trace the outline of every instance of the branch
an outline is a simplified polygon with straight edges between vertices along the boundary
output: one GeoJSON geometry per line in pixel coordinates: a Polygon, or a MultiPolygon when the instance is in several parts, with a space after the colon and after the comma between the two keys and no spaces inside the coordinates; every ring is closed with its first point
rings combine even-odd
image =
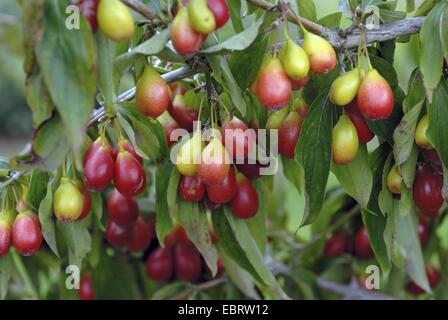
{"type": "Polygon", "coordinates": [[[157,22],[154,20],[160,20],[156,13],[143,3],[141,1],[137,0],[123,0],[121,1],[134,10],[138,12],[143,16],[153,21],[153,22],[157,22]]]}
{"type": "Polygon", "coordinates": [[[190,287],[179,293],[171,297],[170,300],[182,300],[186,299],[189,295],[195,292],[207,290],[214,287],[218,286],[226,282],[227,282],[227,278],[223,277],[219,278],[217,278],[203,283],[195,286],[190,287]]]}
{"type": "Polygon", "coordinates": [[[361,288],[357,285],[352,284],[346,285],[341,284],[319,277],[317,279],[317,284],[320,288],[340,294],[344,296],[344,299],[351,300],[396,300],[396,298],[378,293],[365,290],[361,288]]]}

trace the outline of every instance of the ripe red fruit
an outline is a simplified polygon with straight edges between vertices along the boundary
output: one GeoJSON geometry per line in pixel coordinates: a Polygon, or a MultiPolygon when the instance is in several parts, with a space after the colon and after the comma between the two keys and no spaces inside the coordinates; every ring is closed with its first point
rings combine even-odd
{"type": "Polygon", "coordinates": [[[143,158],[138,155],[135,150],[132,144],[128,140],[124,139],[123,139],[119,141],[117,146],[116,147],[113,152],[113,158],[115,162],[120,151],[124,150],[129,152],[139,163],[143,165],[143,158]]]}
{"type": "Polygon", "coordinates": [[[106,238],[109,243],[113,246],[118,247],[123,247],[130,243],[132,235],[132,227],[122,227],[111,220],[108,220],[108,222],[106,228],[106,238]]]}
{"type": "Polygon", "coordinates": [[[216,203],[214,202],[209,199],[207,195],[204,198],[204,202],[208,209],[210,209],[212,211],[217,209],[222,206],[220,205],[222,204],[216,203]]]}
{"type": "Polygon", "coordinates": [[[220,141],[218,137],[212,137],[209,143],[203,150],[201,154],[201,162],[197,166],[198,177],[201,177],[202,181],[207,184],[214,184],[222,181],[227,175],[230,168],[230,159],[227,151],[220,141]]]}
{"type": "Polygon", "coordinates": [[[238,173],[237,180],[237,191],[230,203],[230,210],[234,213],[236,217],[243,219],[247,219],[252,217],[256,215],[259,206],[258,195],[256,190],[253,186],[250,180],[249,180],[244,176],[240,173],[238,173]]]}
{"type": "Polygon", "coordinates": [[[12,212],[7,210],[2,211],[4,212],[0,212],[0,257],[6,256],[8,253],[10,248],[11,240],[11,230],[13,222],[12,212]]]}
{"type": "MultiPolygon", "coordinates": [[[[441,279],[441,276],[438,270],[434,267],[429,266],[426,269],[427,276],[430,287],[433,289],[437,287],[441,279]]],[[[414,282],[410,281],[406,286],[407,291],[414,295],[420,295],[426,292],[414,282]]]]}
{"type": "Polygon", "coordinates": [[[299,137],[301,131],[302,119],[298,112],[292,110],[283,121],[278,133],[278,144],[279,152],[286,157],[291,159],[294,158],[295,152],[295,148],[297,144],[299,137]]]}
{"type": "Polygon", "coordinates": [[[171,116],[169,112],[166,111],[156,119],[161,123],[162,127],[163,126],[168,147],[170,147],[177,141],[171,140],[171,135],[173,131],[180,128],[180,127],[177,121],[171,116]]]}
{"type": "Polygon", "coordinates": [[[170,248],[157,247],[148,257],[146,267],[147,276],[151,279],[158,282],[165,282],[171,279],[173,273],[174,265],[174,261],[172,252],[170,248]]]}
{"type": "Polygon", "coordinates": [[[192,28],[189,18],[188,11],[187,7],[180,8],[173,21],[170,35],[173,46],[178,53],[185,56],[190,57],[199,51],[203,40],[203,36],[192,28]]]}
{"type": "Polygon", "coordinates": [[[114,167],[114,178],[115,186],[119,192],[126,196],[134,196],[142,192],[146,186],[146,176],[142,166],[128,151],[121,151],[118,155],[114,167]]]}
{"type": "Polygon", "coordinates": [[[199,176],[181,176],[179,184],[179,192],[182,198],[186,200],[186,201],[195,202],[201,201],[205,193],[205,187],[199,176]]]}
{"type": "Polygon", "coordinates": [[[175,94],[174,99],[172,103],[168,108],[168,110],[171,115],[183,129],[185,129],[191,132],[193,129],[193,123],[198,120],[199,113],[198,110],[186,105],[186,102],[184,97],[184,93],[182,93],[182,90],[176,89],[177,93],[175,94]]]}
{"type": "Polygon", "coordinates": [[[78,185],[80,190],[82,194],[83,208],[81,214],[78,218],[78,221],[83,219],[86,218],[90,211],[91,207],[91,196],[89,191],[79,182],[75,183],[78,185]]]}
{"type": "Polygon", "coordinates": [[[443,166],[440,158],[436,150],[434,149],[430,149],[432,150],[424,150],[426,162],[432,167],[432,169],[438,173],[443,174],[443,166]]]}
{"type": "Polygon", "coordinates": [[[168,85],[156,70],[151,66],[147,66],[139,80],[136,87],[135,98],[136,104],[139,112],[146,116],[153,117],[158,117],[166,111],[171,102],[171,92],[168,85]]]}
{"type": "Polygon", "coordinates": [[[12,241],[14,246],[19,253],[24,256],[29,256],[33,254],[39,250],[41,246],[42,240],[42,236],[40,223],[36,214],[28,210],[23,212],[19,213],[15,219],[12,229],[12,241]]]}
{"type": "Polygon", "coordinates": [[[217,263],[217,275],[222,275],[224,272],[225,271],[224,266],[222,262],[221,258],[218,258],[217,263]]]}
{"type": "Polygon", "coordinates": [[[194,244],[190,239],[186,231],[183,227],[179,225],[176,229],[177,239],[177,244],[181,244],[181,245],[194,247],[194,244]]]}
{"type": "Polygon", "coordinates": [[[307,76],[299,80],[294,80],[290,78],[289,79],[291,83],[291,86],[292,90],[299,90],[303,88],[308,82],[310,78],[311,77],[307,76]]]}
{"type": "Polygon", "coordinates": [[[426,244],[428,236],[427,224],[425,220],[424,219],[420,217],[418,223],[417,230],[420,242],[422,247],[426,244]]]}
{"type": "Polygon", "coordinates": [[[330,257],[336,257],[341,255],[348,250],[348,239],[346,234],[344,233],[336,233],[331,236],[332,237],[326,241],[324,252],[325,256],[330,257]]]}
{"type": "Polygon", "coordinates": [[[192,282],[197,281],[201,273],[202,269],[202,263],[200,255],[196,249],[190,246],[180,244],[175,247],[174,257],[176,276],[185,281],[192,282]]]}
{"type": "Polygon", "coordinates": [[[359,110],[358,105],[356,99],[349,104],[345,107],[345,109],[352,122],[356,128],[358,136],[359,141],[362,143],[366,143],[373,139],[374,135],[368,126],[363,116],[359,110]]]}
{"type": "Polygon", "coordinates": [[[229,8],[228,8],[226,0],[207,0],[207,5],[210,10],[213,14],[215,18],[216,25],[216,29],[220,28],[221,27],[226,24],[226,23],[229,19],[230,15],[229,8]]]}
{"type": "Polygon", "coordinates": [[[118,190],[114,189],[108,198],[107,203],[107,210],[110,221],[111,220],[120,226],[124,228],[131,226],[135,223],[139,215],[139,207],[137,201],[130,197],[127,197],[120,193],[118,190]]]}
{"type": "Polygon", "coordinates": [[[150,227],[146,221],[139,216],[132,228],[132,232],[131,239],[128,245],[128,250],[132,252],[138,252],[143,251],[147,249],[153,236],[150,227]]]}
{"type": "Polygon", "coordinates": [[[443,204],[444,200],[442,195],[443,181],[443,177],[433,171],[427,167],[419,167],[417,171],[413,186],[413,198],[416,205],[422,215],[430,217],[434,217],[438,215],[438,211],[443,204]]]}
{"type": "Polygon", "coordinates": [[[98,5],[100,0],[80,0],[78,4],[79,9],[82,15],[86,18],[90,25],[93,32],[95,33],[97,29],[98,25],[97,18],[97,11],[98,5]]]}
{"type": "Polygon", "coordinates": [[[259,177],[260,177],[260,168],[264,167],[257,162],[255,163],[250,163],[236,164],[238,171],[239,171],[244,174],[247,178],[251,179],[255,179],[259,177]]]}
{"type": "Polygon", "coordinates": [[[237,189],[237,185],[235,173],[233,169],[230,169],[226,177],[221,182],[214,184],[207,184],[206,188],[208,199],[212,202],[218,204],[223,204],[228,202],[232,200],[236,193],[237,189]]]}
{"type": "Polygon", "coordinates": [[[358,230],[358,231],[355,238],[355,252],[357,257],[361,259],[367,259],[373,257],[373,251],[370,245],[366,228],[362,227],[358,230]]]}
{"type": "Polygon", "coordinates": [[[81,300],[95,300],[94,292],[93,287],[93,283],[91,277],[89,273],[85,273],[87,274],[84,274],[80,281],[79,298],[81,300]]]}
{"type": "Polygon", "coordinates": [[[84,162],[84,180],[87,188],[93,191],[100,191],[109,185],[113,179],[114,171],[114,162],[111,148],[107,141],[100,137],[90,145],[85,155],[84,162]]]}
{"type": "Polygon", "coordinates": [[[255,134],[252,134],[247,125],[237,117],[233,116],[232,120],[228,120],[223,123],[221,129],[221,134],[223,139],[223,143],[227,150],[230,156],[234,159],[241,160],[237,162],[241,162],[248,157],[254,147],[255,143],[255,134]]]}

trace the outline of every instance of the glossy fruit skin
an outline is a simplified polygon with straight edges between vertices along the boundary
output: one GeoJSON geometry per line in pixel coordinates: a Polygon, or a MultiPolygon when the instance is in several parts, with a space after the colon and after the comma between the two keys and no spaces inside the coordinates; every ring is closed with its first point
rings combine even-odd
{"type": "Polygon", "coordinates": [[[235,195],[231,201],[229,207],[236,217],[243,219],[247,219],[252,217],[256,215],[259,205],[258,195],[256,190],[248,179],[239,173],[237,179],[237,191],[235,195]]]}
{"type": "Polygon", "coordinates": [[[259,72],[257,80],[256,95],[261,105],[269,110],[275,110],[285,106],[288,102],[291,95],[291,91],[292,89],[290,80],[285,72],[281,63],[278,58],[271,58],[259,72]]]}
{"type": "Polygon", "coordinates": [[[363,116],[359,110],[356,98],[352,102],[345,107],[345,110],[350,119],[355,126],[358,136],[359,142],[363,143],[367,143],[372,140],[375,136],[368,126],[366,121],[363,116]]]}
{"type": "Polygon", "coordinates": [[[356,256],[360,259],[368,259],[372,257],[373,257],[373,250],[372,250],[368,236],[367,230],[363,227],[361,228],[360,228],[356,234],[354,247],[356,256]]]}
{"type": "Polygon", "coordinates": [[[170,280],[173,274],[174,268],[174,258],[171,249],[169,248],[158,247],[149,255],[147,260],[146,267],[146,272],[148,277],[153,280],[159,282],[165,282],[170,280]]]}
{"type": "Polygon", "coordinates": [[[15,219],[12,229],[12,242],[16,250],[23,256],[29,256],[33,254],[39,250],[41,246],[43,237],[42,236],[41,228],[39,220],[37,215],[31,211],[27,210],[18,214],[15,219]]]}
{"type": "Polygon", "coordinates": [[[176,234],[177,244],[180,244],[187,247],[193,247],[194,249],[194,244],[189,237],[185,229],[180,225],[178,225],[176,229],[176,234]]]}
{"type": "Polygon", "coordinates": [[[179,91],[174,97],[173,103],[169,106],[168,110],[172,116],[177,122],[181,127],[191,132],[193,130],[193,126],[194,122],[198,120],[199,112],[193,108],[186,105],[184,95],[179,91]]]}
{"type": "Polygon", "coordinates": [[[106,228],[106,238],[107,240],[112,246],[117,247],[123,247],[127,246],[130,242],[132,237],[132,227],[122,227],[111,220],[108,220],[108,222],[106,228]]]}
{"type": "Polygon", "coordinates": [[[181,176],[179,184],[179,193],[184,200],[192,202],[196,202],[200,201],[204,197],[205,191],[205,186],[200,177],[198,176],[181,176]]]}
{"type": "Polygon", "coordinates": [[[227,151],[220,141],[218,137],[212,137],[208,145],[204,149],[201,155],[201,163],[197,165],[198,173],[199,177],[207,184],[215,184],[221,182],[227,175],[230,168],[230,159],[227,151]]]}
{"type": "Polygon", "coordinates": [[[107,211],[109,219],[120,226],[126,228],[132,226],[136,221],[139,215],[139,207],[137,201],[130,197],[127,197],[122,194],[116,189],[114,189],[109,196],[107,200],[107,211]]]}
{"type": "Polygon", "coordinates": [[[356,97],[361,82],[360,69],[356,68],[339,76],[332,84],[330,90],[330,99],[333,104],[340,106],[344,106],[348,104],[356,97]]]}
{"type": "Polygon", "coordinates": [[[121,150],[125,150],[129,152],[142,166],[143,164],[143,158],[137,154],[132,144],[129,140],[123,139],[119,141],[116,147],[113,152],[113,158],[115,162],[116,160],[118,155],[121,150]]]}
{"type": "Polygon", "coordinates": [[[108,143],[100,137],[90,145],[85,155],[84,162],[84,179],[86,187],[90,190],[95,191],[100,191],[109,185],[113,179],[114,171],[114,164],[111,147],[108,143]]]}
{"type": "Polygon", "coordinates": [[[63,177],[54,195],[53,202],[53,207],[55,215],[58,220],[65,221],[75,221],[80,217],[83,212],[83,198],[82,194],[79,189],[69,178],[63,177]]]}
{"type": "Polygon", "coordinates": [[[177,169],[182,175],[189,176],[193,176],[197,175],[198,165],[201,161],[202,150],[203,150],[205,144],[202,140],[202,136],[201,132],[198,127],[193,134],[179,149],[176,160],[176,165],[177,169]]]}
{"type": "Polygon", "coordinates": [[[80,281],[79,298],[81,300],[95,300],[95,297],[93,287],[93,283],[90,274],[86,273],[87,274],[84,274],[80,281]]]}
{"type": "Polygon", "coordinates": [[[297,111],[291,111],[284,120],[279,130],[278,134],[279,144],[278,143],[279,152],[286,157],[291,159],[294,158],[296,145],[297,145],[301,130],[302,118],[297,111]]]}
{"type": "Polygon", "coordinates": [[[226,0],[207,0],[207,4],[209,9],[210,9],[214,16],[217,30],[226,24],[230,17],[230,13],[226,0]]]}
{"type": "Polygon", "coordinates": [[[260,170],[263,166],[257,162],[255,163],[248,163],[238,164],[236,165],[238,170],[248,178],[252,180],[257,178],[261,176],[260,170]]]}
{"type": "Polygon", "coordinates": [[[337,123],[333,129],[332,144],[332,154],[333,162],[340,165],[347,164],[351,162],[356,156],[358,152],[359,146],[359,142],[357,132],[355,127],[347,115],[343,114],[340,118],[337,123]]]}
{"type": "Polygon", "coordinates": [[[143,251],[147,249],[153,236],[149,225],[142,217],[138,217],[135,223],[132,227],[132,233],[130,241],[128,244],[128,250],[132,252],[138,252],[143,251]]]}
{"type": "Polygon", "coordinates": [[[0,212],[0,257],[2,257],[6,256],[9,252],[10,247],[11,243],[12,232],[11,231],[13,223],[13,212],[10,210],[6,210],[6,209],[2,211],[4,212],[0,212]]]}
{"type": "Polygon", "coordinates": [[[306,32],[304,35],[304,41],[302,46],[305,51],[308,55],[310,62],[310,68],[312,72],[320,74],[326,73],[332,70],[336,65],[337,61],[335,52],[333,48],[327,40],[310,32],[306,32]]]}
{"type": "Polygon", "coordinates": [[[294,81],[298,81],[308,76],[310,68],[310,62],[306,52],[287,35],[286,43],[281,49],[279,58],[288,77],[294,81]]]}
{"type": "Polygon", "coordinates": [[[208,199],[212,202],[218,204],[222,204],[227,203],[231,201],[235,195],[237,191],[237,185],[236,176],[234,170],[231,168],[228,172],[227,176],[220,182],[215,184],[207,184],[206,188],[208,199]]]}
{"type": "Polygon", "coordinates": [[[134,21],[132,16],[128,8],[121,1],[117,0],[100,0],[97,11],[97,18],[99,26],[106,36],[114,41],[120,41],[125,40],[131,37],[134,33],[134,21]]]}
{"type": "Polygon", "coordinates": [[[191,24],[188,13],[188,9],[186,7],[182,7],[178,12],[173,21],[170,37],[173,45],[176,51],[183,56],[190,57],[197,53],[200,49],[203,39],[202,35],[198,32],[194,30],[191,24]]]}
{"type": "Polygon", "coordinates": [[[387,177],[387,185],[390,192],[397,195],[401,194],[401,186],[402,178],[399,172],[399,168],[395,165],[390,171],[387,177]]]}
{"type": "Polygon", "coordinates": [[[255,137],[251,132],[246,124],[235,116],[234,116],[229,120],[224,122],[221,127],[221,134],[223,141],[223,143],[229,154],[231,158],[238,160],[237,162],[242,162],[251,152],[255,146],[255,137]]]}
{"type": "Polygon", "coordinates": [[[157,117],[166,111],[171,102],[171,93],[169,87],[157,71],[156,72],[152,66],[146,66],[144,71],[137,84],[136,88],[135,99],[139,112],[146,116],[153,117],[157,117]]]}
{"type": "Polygon", "coordinates": [[[341,255],[347,251],[348,249],[348,238],[346,234],[344,233],[336,233],[332,235],[330,239],[328,239],[325,245],[324,252],[325,256],[330,257],[336,257],[341,255]]]}
{"type": "Polygon", "coordinates": [[[180,244],[175,247],[174,251],[174,255],[175,269],[177,277],[184,281],[191,282],[196,282],[201,274],[202,268],[202,263],[200,255],[195,248],[194,248],[180,244]]]}
{"type": "Polygon", "coordinates": [[[216,23],[215,18],[211,10],[208,8],[206,0],[189,0],[188,13],[191,25],[193,29],[202,34],[206,34],[210,33],[214,31],[216,27],[216,23]]]}
{"type": "Polygon", "coordinates": [[[434,148],[431,143],[428,139],[426,134],[429,126],[429,119],[428,115],[424,115],[420,120],[416,128],[415,137],[415,141],[417,145],[421,148],[429,150],[434,148]]]}
{"type": "Polygon", "coordinates": [[[267,120],[266,125],[266,129],[268,130],[275,129],[279,129],[282,125],[284,120],[289,113],[289,108],[287,107],[283,107],[285,108],[278,109],[271,113],[267,120]]]}
{"type": "Polygon", "coordinates": [[[295,91],[295,90],[299,90],[303,88],[308,82],[310,78],[311,77],[307,76],[299,80],[294,80],[290,78],[291,85],[291,89],[295,91]]]}
{"type": "MultiPolygon", "coordinates": [[[[436,288],[440,282],[441,278],[440,272],[434,267],[428,266],[426,270],[427,275],[429,284],[431,288],[432,289],[436,288]]],[[[418,286],[415,282],[411,281],[412,282],[408,282],[406,286],[406,290],[410,293],[414,295],[420,295],[426,293],[423,289],[418,286]]]]}
{"type": "Polygon", "coordinates": [[[99,3],[99,0],[81,0],[78,4],[79,9],[82,15],[86,18],[90,25],[93,32],[95,33],[97,30],[98,25],[97,16],[97,11],[99,3]]]}
{"type": "Polygon", "coordinates": [[[428,237],[428,227],[426,221],[420,217],[418,222],[417,231],[419,237],[420,243],[422,247],[426,244],[428,237]]]}
{"type": "Polygon", "coordinates": [[[424,154],[425,156],[426,163],[428,163],[431,168],[436,172],[442,174],[443,174],[443,167],[442,162],[436,150],[434,149],[430,150],[425,150],[424,154]]]}
{"type": "Polygon", "coordinates": [[[444,200],[442,195],[443,181],[443,177],[433,171],[429,168],[424,166],[417,169],[416,176],[413,185],[413,199],[420,213],[425,216],[430,217],[434,217],[438,215],[438,211],[443,204],[444,200]]]}
{"type": "Polygon", "coordinates": [[[368,71],[362,81],[358,91],[357,100],[359,109],[363,116],[371,120],[380,120],[387,119],[393,111],[394,105],[394,98],[392,90],[390,86],[384,78],[379,74],[377,70],[373,69],[368,71]]]}
{"type": "Polygon", "coordinates": [[[146,186],[146,175],[141,165],[129,152],[125,151],[121,151],[118,155],[114,167],[114,181],[116,189],[122,194],[126,196],[131,197],[136,195],[142,192],[146,186]]]}
{"type": "Polygon", "coordinates": [[[170,147],[177,141],[172,141],[171,139],[171,135],[173,131],[180,128],[180,127],[176,120],[172,117],[168,111],[166,111],[156,119],[161,123],[162,127],[163,126],[167,143],[168,147],[170,147]]]}

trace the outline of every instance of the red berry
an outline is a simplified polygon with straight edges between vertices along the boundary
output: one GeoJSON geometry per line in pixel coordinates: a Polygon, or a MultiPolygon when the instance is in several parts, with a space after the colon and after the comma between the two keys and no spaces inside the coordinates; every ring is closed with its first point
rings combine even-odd
{"type": "Polygon", "coordinates": [[[230,14],[228,6],[226,0],[207,0],[207,3],[208,7],[213,14],[215,19],[216,25],[216,29],[220,28],[221,27],[226,24],[227,21],[229,20],[230,14]]]}
{"type": "Polygon", "coordinates": [[[435,149],[431,149],[429,150],[425,150],[425,157],[427,162],[432,168],[432,169],[438,173],[443,174],[443,166],[440,158],[436,150],[435,149]]]}
{"type": "Polygon", "coordinates": [[[259,204],[257,191],[253,186],[250,180],[245,177],[239,173],[237,180],[237,191],[230,203],[230,208],[233,213],[239,218],[244,219],[250,218],[256,215],[258,208],[259,204]]]}
{"type": "Polygon", "coordinates": [[[361,259],[367,259],[373,257],[373,251],[370,244],[368,237],[368,234],[366,228],[362,227],[358,230],[358,231],[355,238],[355,252],[357,257],[361,259]]]}
{"type": "Polygon", "coordinates": [[[413,198],[416,205],[422,215],[430,217],[434,217],[437,216],[439,210],[443,204],[444,200],[442,195],[443,181],[443,177],[433,171],[427,167],[419,167],[417,171],[413,186],[413,198]]]}
{"type": "Polygon", "coordinates": [[[109,220],[106,227],[106,238],[109,243],[113,246],[118,247],[123,247],[130,243],[132,236],[132,227],[122,227],[117,224],[113,221],[109,220]]]}
{"type": "Polygon", "coordinates": [[[2,211],[4,212],[0,212],[0,257],[6,256],[8,253],[10,248],[11,240],[11,230],[13,222],[12,214],[13,213],[7,210],[2,211]]]}
{"type": "Polygon", "coordinates": [[[179,192],[182,198],[188,201],[192,202],[196,202],[200,201],[204,197],[205,191],[205,186],[201,180],[200,176],[182,176],[179,183],[179,192]]]}
{"type": "Polygon", "coordinates": [[[201,273],[202,269],[202,263],[200,255],[196,249],[190,246],[180,244],[175,247],[174,259],[175,263],[175,269],[177,277],[185,281],[192,282],[197,281],[201,273]]]}
{"type": "Polygon", "coordinates": [[[178,92],[174,95],[174,99],[172,103],[168,108],[169,113],[182,128],[192,132],[194,122],[198,120],[199,112],[192,107],[186,105],[186,101],[184,97],[184,93],[181,89],[180,93],[178,88],[175,92],[178,92]]]}
{"type": "Polygon", "coordinates": [[[352,122],[356,128],[358,136],[359,141],[362,143],[366,143],[373,139],[374,135],[368,126],[358,107],[357,101],[355,98],[350,104],[345,107],[345,109],[352,122]]]}
{"type": "Polygon", "coordinates": [[[110,221],[111,220],[122,227],[128,227],[134,224],[138,218],[139,212],[139,207],[137,201],[130,197],[127,197],[121,194],[118,190],[114,189],[108,198],[107,203],[107,210],[110,221]]]}
{"type": "Polygon", "coordinates": [[[177,228],[177,244],[180,244],[186,246],[190,246],[194,247],[194,244],[190,239],[186,231],[183,227],[179,225],[177,228]]]}
{"type": "Polygon", "coordinates": [[[336,233],[332,235],[330,239],[328,239],[325,245],[325,249],[324,250],[325,256],[330,257],[336,257],[341,255],[348,250],[348,242],[347,235],[344,233],[336,233]]]}
{"type": "Polygon", "coordinates": [[[292,90],[299,90],[305,86],[308,82],[310,78],[308,76],[299,80],[294,80],[290,78],[289,79],[291,83],[292,90]]]}
{"type": "Polygon", "coordinates": [[[147,276],[151,279],[158,282],[165,282],[171,279],[173,273],[174,265],[174,261],[172,252],[170,248],[158,247],[149,255],[146,266],[147,276]]]}
{"type": "Polygon", "coordinates": [[[137,221],[135,223],[132,228],[132,234],[131,239],[128,245],[128,249],[132,252],[136,252],[143,251],[147,249],[153,236],[151,229],[148,223],[142,218],[138,217],[137,221]]]}
{"type": "Polygon", "coordinates": [[[123,139],[119,141],[117,147],[114,149],[113,154],[113,158],[115,162],[120,151],[124,150],[128,152],[142,165],[143,165],[143,158],[138,155],[135,150],[133,146],[128,140],[124,139],[123,139]]]}
{"type": "Polygon", "coordinates": [[[283,121],[281,126],[278,132],[278,148],[280,153],[286,157],[291,159],[294,158],[295,153],[295,149],[301,132],[302,119],[298,112],[292,110],[283,121]]]}
{"type": "MultiPolygon", "coordinates": [[[[437,287],[441,279],[441,276],[438,270],[434,267],[429,266],[426,269],[427,276],[430,287],[433,289],[437,287]]],[[[414,282],[410,281],[406,286],[407,291],[414,295],[420,295],[426,292],[414,282]]]]}
{"type": "Polygon", "coordinates": [[[221,128],[221,132],[223,143],[231,157],[240,161],[236,162],[242,162],[251,152],[254,147],[255,143],[255,133],[253,136],[246,124],[236,117],[234,116],[232,119],[223,123],[221,128]]]}
{"type": "Polygon", "coordinates": [[[93,287],[93,283],[91,277],[89,273],[86,273],[81,279],[80,284],[79,295],[79,299],[82,300],[95,300],[94,292],[93,287]]]}
{"type": "Polygon", "coordinates": [[[92,143],[85,154],[84,163],[84,178],[87,188],[94,191],[100,191],[109,185],[113,178],[114,170],[114,164],[113,162],[112,151],[108,143],[100,137],[92,143]]]}
{"type": "Polygon", "coordinates": [[[89,191],[83,186],[82,187],[81,185],[80,190],[82,194],[83,204],[83,208],[81,214],[77,219],[78,221],[83,219],[86,218],[90,211],[91,207],[91,196],[89,191]]]}
{"type": "Polygon", "coordinates": [[[251,179],[255,179],[259,177],[260,177],[260,169],[262,166],[257,162],[255,163],[250,163],[236,164],[238,170],[242,173],[248,178],[251,179]]]}
{"type": "Polygon", "coordinates": [[[210,200],[207,195],[205,195],[204,200],[204,202],[207,207],[208,208],[212,211],[217,209],[217,208],[221,207],[222,204],[216,203],[210,200]]]}
{"type": "Polygon", "coordinates": [[[230,169],[226,177],[222,181],[215,184],[207,184],[206,188],[208,199],[212,202],[218,204],[223,204],[231,201],[235,195],[237,190],[237,185],[235,173],[233,169],[230,169]]]}
{"type": "Polygon", "coordinates": [[[142,166],[128,151],[121,151],[118,155],[115,162],[114,171],[114,178],[115,186],[119,192],[126,196],[134,196],[142,192],[146,186],[146,176],[142,166]]]}
{"type": "Polygon", "coordinates": [[[79,9],[82,15],[86,18],[90,25],[93,32],[95,33],[97,29],[98,25],[97,18],[97,11],[98,5],[100,0],[80,0],[78,4],[79,9]]]}
{"type": "Polygon", "coordinates": [[[14,222],[12,229],[12,241],[16,249],[21,255],[25,256],[29,256],[33,254],[39,250],[41,246],[42,242],[42,236],[40,223],[36,214],[30,211],[26,211],[18,214],[14,222]]]}

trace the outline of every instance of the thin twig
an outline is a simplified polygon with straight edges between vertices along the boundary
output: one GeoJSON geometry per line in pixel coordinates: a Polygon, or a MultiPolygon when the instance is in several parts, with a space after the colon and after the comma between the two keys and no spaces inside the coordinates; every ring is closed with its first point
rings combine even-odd
{"type": "Polygon", "coordinates": [[[227,278],[223,277],[221,277],[190,287],[179,293],[170,298],[170,300],[181,300],[185,299],[190,295],[193,293],[196,293],[200,291],[204,291],[209,289],[220,285],[226,282],[227,282],[227,278]]]}
{"type": "Polygon", "coordinates": [[[351,300],[396,300],[396,298],[391,296],[385,295],[378,293],[366,290],[362,288],[358,285],[353,283],[347,285],[341,284],[319,277],[317,279],[317,285],[322,289],[337,293],[343,295],[344,299],[351,300]]]}
{"type": "Polygon", "coordinates": [[[160,23],[160,20],[155,12],[142,2],[138,0],[123,0],[121,1],[134,10],[138,12],[143,16],[149,19],[155,24],[157,19],[160,23]]]}

